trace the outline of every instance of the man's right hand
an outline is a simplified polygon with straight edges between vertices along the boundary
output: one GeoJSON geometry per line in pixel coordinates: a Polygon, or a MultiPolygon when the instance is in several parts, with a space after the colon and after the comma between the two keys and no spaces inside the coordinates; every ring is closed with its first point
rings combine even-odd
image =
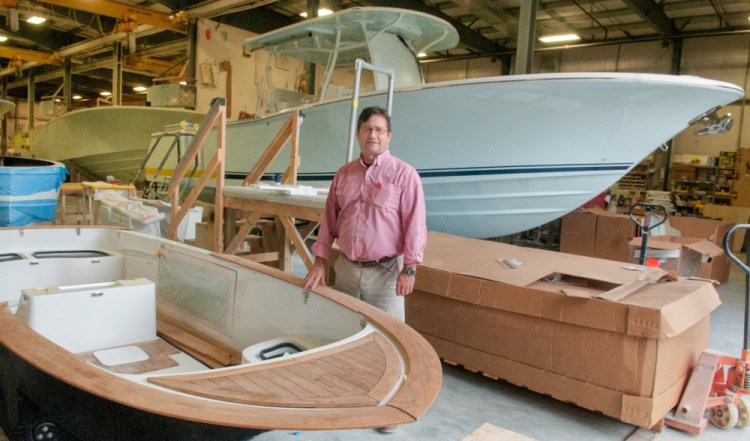
{"type": "Polygon", "coordinates": [[[308,290],[314,288],[320,284],[325,286],[325,261],[317,256],[312,267],[305,278],[303,284],[303,288],[308,290]]]}

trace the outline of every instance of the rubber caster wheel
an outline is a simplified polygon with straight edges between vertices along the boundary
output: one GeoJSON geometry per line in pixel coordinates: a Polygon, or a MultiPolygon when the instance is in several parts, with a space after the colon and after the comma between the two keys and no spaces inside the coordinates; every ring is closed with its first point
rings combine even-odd
{"type": "Polygon", "coordinates": [[[40,417],[35,419],[28,425],[24,431],[23,436],[24,441],[63,441],[62,429],[55,423],[48,418],[40,417]]]}
{"type": "Polygon", "coordinates": [[[735,427],[738,428],[743,429],[750,426],[750,395],[743,395],[738,399],[737,405],[739,412],[739,417],[735,427]]]}
{"type": "Polygon", "coordinates": [[[731,402],[731,398],[727,397],[725,403],[719,406],[712,408],[710,414],[710,422],[721,429],[727,429],[735,427],[739,419],[739,413],[738,406],[731,402]]]}

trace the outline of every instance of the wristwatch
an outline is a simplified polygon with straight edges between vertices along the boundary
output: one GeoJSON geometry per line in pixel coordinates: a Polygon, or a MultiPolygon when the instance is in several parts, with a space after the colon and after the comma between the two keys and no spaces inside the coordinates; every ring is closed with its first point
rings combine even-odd
{"type": "Polygon", "coordinates": [[[408,268],[405,268],[405,274],[410,277],[411,277],[415,276],[416,272],[416,269],[410,267],[406,267],[408,268]]]}

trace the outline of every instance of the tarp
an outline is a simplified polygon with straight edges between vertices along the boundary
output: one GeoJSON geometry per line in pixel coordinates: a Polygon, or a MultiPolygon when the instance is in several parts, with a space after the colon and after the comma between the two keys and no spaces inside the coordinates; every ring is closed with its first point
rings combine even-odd
{"type": "Polygon", "coordinates": [[[55,220],[58,197],[60,187],[66,176],[67,170],[63,164],[55,162],[20,158],[5,157],[0,168],[0,226],[21,226],[55,220]]]}

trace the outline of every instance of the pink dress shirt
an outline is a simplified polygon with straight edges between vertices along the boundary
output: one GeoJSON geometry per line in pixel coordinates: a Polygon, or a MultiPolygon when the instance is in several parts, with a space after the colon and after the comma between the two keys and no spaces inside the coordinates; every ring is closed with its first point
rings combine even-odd
{"type": "Polygon", "coordinates": [[[335,239],[341,250],[350,260],[374,260],[404,254],[404,264],[422,263],[426,240],[426,213],[423,190],[418,173],[412,166],[393,156],[386,150],[369,167],[359,158],[341,167],[334,177],[326,203],[325,216],[320,226],[316,243],[311,247],[316,256],[327,260],[335,239]]]}

